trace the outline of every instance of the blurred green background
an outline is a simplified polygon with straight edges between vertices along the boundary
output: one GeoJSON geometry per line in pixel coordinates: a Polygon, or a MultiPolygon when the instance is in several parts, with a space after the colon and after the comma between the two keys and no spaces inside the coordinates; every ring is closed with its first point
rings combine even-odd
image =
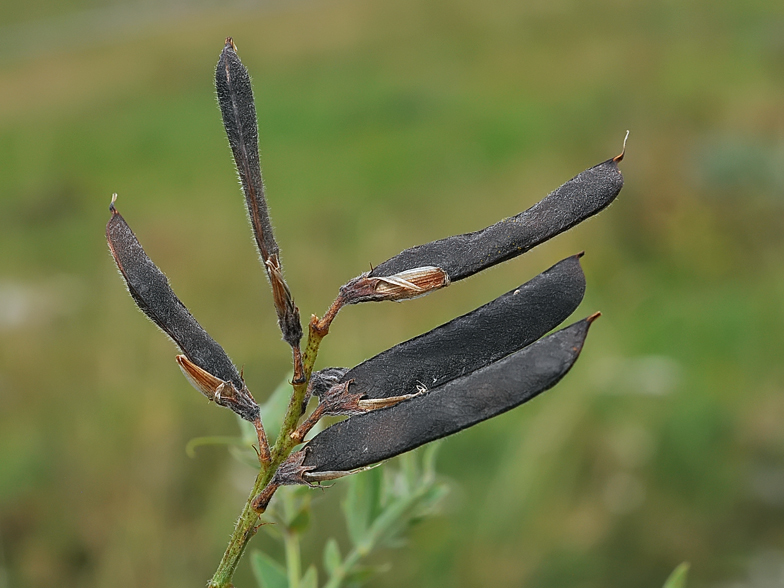
{"type": "MultiPolygon", "coordinates": [[[[575,368],[557,388],[524,407],[449,439],[442,449],[438,467],[453,488],[443,515],[420,524],[402,549],[379,553],[373,561],[393,563],[372,587],[658,587],[680,561],[692,562],[689,587],[784,587],[784,263],[784,3],[772,0],[573,1],[315,0],[252,2],[44,1],[0,2],[0,587],[181,587],[205,585],[219,559],[254,476],[219,448],[202,448],[192,460],[183,449],[193,436],[236,434],[234,415],[210,405],[185,382],[174,362],[175,348],[134,307],[107,252],[103,236],[111,194],[152,258],[167,273],[178,295],[240,366],[257,398],[264,399],[289,370],[289,350],[280,340],[265,279],[258,264],[214,95],[213,69],[226,36],[232,35],[254,79],[265,181],[288,280],[304,317],[324,311],[343,282],[406,247],[484,226],[524,209],[577,173],[618,153],[627,128],[631,133],[623,169],[627,185],[610,210],[527,255],[420,300],[346,308],[323,346],[320,366],[350,365],[494,298],[576,251],[586,250],[587,296],[577,316],[603,311],[575,368]]],[[[328,534],[346,539],[337,508],[344,490],[340,483],[317,498],[316,529],[303,548],[305,562],[318,558],[328,534]]],[[[238,588],[254,585],[246,561],[235,578],[238,588]]],[[[261,534],[252,545],[280,552],[261,534]]]]}

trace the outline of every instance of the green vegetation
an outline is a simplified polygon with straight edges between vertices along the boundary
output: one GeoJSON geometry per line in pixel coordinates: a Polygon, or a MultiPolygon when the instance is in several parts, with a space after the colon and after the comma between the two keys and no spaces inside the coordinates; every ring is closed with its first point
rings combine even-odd
{"type": "MultiPolygon", "coordinates": [[[[617,204],[591,221],[514,261],[418,301],[346,308],[318,365],[350,365],[494,298],[568,255],[586,250],[587,298],[577,315],[602,310],[580,363],[556,389],[522,408],[443,442],[437,468],[452,488],[441,514],[413,528],[405,548],[376,552],[365,565],[392,564],[371,586],[575,588],[660,587],[679,562],[690,561],[688,588],[733,584],[750,588],[770,583],[784,561],[784,371],[780,333],[784,332],[784,198],[784,53],[780,39],[784,10],[780,2],[543,2],[347,1],[201,8],[124,22],[94,1],[90,19],[68,21],[72,4],[52,2],[0,13],[0,196],[0,587],[187,587],[205,585],[219,560],[254,473],[226,456],[226,447],[198,447],[190,459],[184,448],[193,437],[236,435],[234,416],[206,404],[178,373],[174,348],[132,307],[107,253],[103,235],[111,194],[183,301],[240,365],[256,398],[264,401],[289,370],[289,351],[279,337],[262,270],[258,267],[212,88],[214,63],[227,35],[233,36],[254,79],[265,181],[289,282],[304,316],[323,312],[346,279],[410,245],[477,228],[518,212],[585,167],[618,152],[626,129],[632,130],[622,168],[627,182],[617,204]],[[58,33],[31,26],[44,18],[58,33]]],[[[352,552],[340,507],[349,484],[339,481],[331,491],[311,493],[314,520],[300,547],[303,566],[322,562],[327,537],[336,534],[339,555],[352,552]]],[[[250,546],[285,562],[277,543],[260,532],[250,546]]],[[[238,588],[255,585],[250,557],[234,579],[238,588]]]]}

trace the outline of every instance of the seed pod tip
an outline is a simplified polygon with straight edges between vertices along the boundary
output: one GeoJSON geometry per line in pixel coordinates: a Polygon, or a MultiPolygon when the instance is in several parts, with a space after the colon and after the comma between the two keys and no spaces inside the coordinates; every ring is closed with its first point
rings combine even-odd
{"type": "Polygon", "coordinates": [[[625,137],[623,141],[622,151],[620,154],[613,158],[613,161],[617,163],[623,160],[625,153],[627,142],[630,132],[631,131],[627,130],[626,133],[625,137]]]}
{"type": "Polygon", "coordinates": [[[601,316],[601,312],[597,312],[586,318],[586,320],[590,326],[593,322],[601,316]]]}

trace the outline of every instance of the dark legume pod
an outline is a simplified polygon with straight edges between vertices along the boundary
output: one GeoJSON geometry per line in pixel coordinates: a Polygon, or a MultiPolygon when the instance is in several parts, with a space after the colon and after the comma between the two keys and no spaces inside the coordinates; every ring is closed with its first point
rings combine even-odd
{"type": "Polygon", "coordinates": [[[524,284],[489,303],[417,337],[397,345],[354,367],[341,378],[341,382],[353,381],[350,388],[351,393],[361,393],[367,398],[381,398],[414,393],[423,387],[428,389],[438,387],[451,380],[476,370],[532,343],[560,324],[575,310],[582,300],[585,289],[585,279],[579,262],[580,254],[563,260],[524,284]]]}
{"type": "Polygon", "coordinates": [[[378,265],[369,273],[369,277],[386,277],[424,266],[434,266],[444,270],[450,281],[459,280],[526,252],[535,246],[565,231],[608,206],[619,193],[623,185],[623,178],[618,168],[618,162],[622,159],[622,155],[604,162],[584,171],[520,214],[508,218],[479,231],[449,237],[408,249],[378,265]]]}
{"type": "Polygon", "coordinates": [[[224,125],[245,196],[248,212],[259,251],[273,290],[274,300],[279,324],[284,340],[293,347],[297,347],[303,334],[299,314],[281,271],[278,244],[275,240],[265,197],[259,157],[257,120],[250,76],[236,53],[236,48],[229,37],[220,56],[216,69],[215,85],[224,125]]]}
{"type": "MultiPolygon", "coordinates": [[[[201,326],[174,293],[166,277],[147,255],[127,223],[112,204],[112,216],[107,225],[106,234],[111,252],[134,300],[143,313],[167,334],[191,362],[215,377],[231,384],[238,393],[242,394],[245,386],[240,374],[223,349],[201,326]]],[[[254,401],[245,402],[246,398],[238,398],[240,415],[251,422],[259,413],[254,401]]],[[[228,406],[239,413],[234,406],[228,406]]]]}
{"type": "Polygon", "coordinates": [[[555,385],[570,369],[578,357],[594,315],[546,337],[529,346],[487,366],[414,398],[391,407],[351,417],[328,428],[314,437],[305,448],[306,455],[302,465],[312,474],[323,472],[347,472],[396,456],[432,441],[452,434],[518,406],[555,385]]]}

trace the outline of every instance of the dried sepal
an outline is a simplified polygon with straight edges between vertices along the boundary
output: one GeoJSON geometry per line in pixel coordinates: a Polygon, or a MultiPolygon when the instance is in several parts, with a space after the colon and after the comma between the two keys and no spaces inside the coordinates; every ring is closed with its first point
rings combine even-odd
{"type": "Polygon", "coordinates": [[[308,385],[306,401],[310,399],[310,397],[314,395],[318,397],[335,385],[339,383],[341,379],[347,372],[348,368],[331,367],[313,372],[308,385]]]}
{"type": "Polygon", "coordinates": [[[251,506],[258,513],[264,513],[276,490],[282,486],[289,485],[306,485],[310,487],[315,487],[322,482],[333,480],[369,470],[375,468],[379,464],[373,464],[348,471],[333,471],[313,472],[313,467],[303,464],[309,450],[307,447],[293,453],[279,466],[271,481],[267,485],[252,501],[251,506]]]}
{"type": "Polygon", "coordinates": [[[364,398],[364,392],[354,392],[350,389],[354,381],[350,380],[335,385],[327,391],[321,394],[319,407],[323,416],[350,416],[392,406],[426,392],[424,388],[415,393],[371,399],[364,398]]]}
{"type": "Polygon", "coordinates": [[[294,303],[291,293],[283,277],[280,260],[279,248],[274,236],[265,196],[259,158],[257,121],[252,88],[249,74],[237,55],[235,46],[231,38],[227,38],[216,68],[215,85],[224,125],[245,197],[248,211],[258,249],[273,291],[273,298],[279,324],[284,340],[293,347],[298,347],[303,333],[298,309],[294,303]]]}
{"type": "Polygon", "coordinates": [[[224,381],[204,370],[192,362],[185,355],[179,355],[175,358],[183,374],[192,386],[203,394],[210,400],[219,405],[230,409],[244,419],[253,422],[258,420],[261,411],[243,382],[242,388],[238,389],[230,382],[224,381]]]}
{"type": "Polygon", "coordinates": [[[301,406],[301,413],[304,413],[310,400],[313,395],[319,396],[338,383],[348,370],[347,368],[342,368],[330,367],[312,373],[310,380],[309,379],[307,390],[301,406]]]}
{"type": "Polygon", "coordinates": [[[324,430],[308,442],[302,466],[308,468],[310,473],[348,471],[385,460],[435,440],[452,434],[518,406],[555,385],[571,368],[578,357],[594,315],[548,336],[533,344],[500,360],[410,400],[389,408],[351,417],[324,430]]]}
{"type": "Polygon", "coordinates": [[[320,472],[306,471],[303,475],[303,477],[308,484],[312,486],[315,483],[334,480],[351,475],[364,472],[378,467],[381,463],[378,463],[348,471],[328,471],[320,472]]]}
{"type": "Polygon", "coordinates": [[[265,511],[274,493],[279,487],[287,485],[306,485],[311,486],[314,484],[305,479],[305,474],[314,468],[302,465],[306,455],[306,448],[291,454],[279,465],[272,478],[265,488],[254,498],[251,504],[252,508],[257,512],[261,513],[265,511]]]}
{"type": "Polygon", "coordinates": [[[320,394],[320,402],[316,408],[298,428],[290,434],[290,438],[296,443],[301,443],[312,429],[324,416],[351,416],[393,406],[399,403],[413,398],[428,391],[424,387],[416,393],[372,399],[366,399],[362,393],[354,393],[350,391],[351,381],[336,384],[320,394]]]}
{"type": "Polygon", "coordinates": [[[623,185],[623,178],[617,164],[622,158],[622,154],[580,173],[531,207],[518,215],[508,218],[479,231],[449,237],[408,249],[375,267],[369,274],[369,278],[390,277],[421,266],[434,266],[444,269],[450,281],[456,281],[522,254],[539,244],[565,231],[605,208],[615,199],[623,185]]]}
{"type": "Polygon", "coordinates": [[[371,301],[397,301],[419,297],[441,288],[448,286],[450,282],[448,275],[441,268],[432,266],[425,266],[411,269],[390,276],[372,277],[367,273],[362,274],[341,287],[340,294],[343,304],[353,304],[371,301]]]}
{"type": "Polygon", "coordinates": [[[278,255],[274,254],[267,259],[265,263],[273,293],[273,299],[278,319],[278,323],[284,339],[291,347],[297,348],[303,335],[303,331],[300,318],[299,310],[294,303],[293,298],[288,286],[283,277],[278,255]]]}
{"type": "Polygon", "coordinates": [[[307,452],[306,448],[293,453],[279,466],[274,475],[271,483],[278,485],[276,486],[292,485],[307,484],[304,478],[305,473],[312,471],[313,467],[303,465],[307,452]]]}
{"type": "Polygon", "coordinates": [[[368,399],[360,399],[358,403],[358,408],[363,412],[368,412],[397,405],[401,402],[415,398],[429,391],[423,385],[416,393],[394,396],[390,396],[382,398],[368,399]]]}
{"type": "Polygon", "coordinates": [[[320,395],[318,409],[322,416],[349,416],[366,412],[358,406],[363,394],[355,394],[348,391],[352,381],[339,383],[320,395]]]}
{"type": "Polygon", "coordinates": [[[170,337],[183,353],[188,365],[192,367],[190,376],[185,375],[195,387],[207,395],[204,389],[215,388],[221,381],[234,391],[230,396],[243,396],[229,407],[243,418],[251,421],[259,415],[259,409],[248,392],[244,398],[246,388],[242,377],[221,346],[210,337],[174,293],[166,277],[147,255],[124,219],[115,208],[113,199],[110,209],[112,215],[107,225],[106,234],[110,250],[132,297],[142,312],[170,337]]]}
{"type": "Polygon", "coordinates": [[[216,401],[216,395],[219,399],[221,392],[227,387],[227,382],[209,373],[190,361],[183,355],[177,355],[175,359],[183,374],[191,385],[205,396],[211,401],[216,401]]]}

